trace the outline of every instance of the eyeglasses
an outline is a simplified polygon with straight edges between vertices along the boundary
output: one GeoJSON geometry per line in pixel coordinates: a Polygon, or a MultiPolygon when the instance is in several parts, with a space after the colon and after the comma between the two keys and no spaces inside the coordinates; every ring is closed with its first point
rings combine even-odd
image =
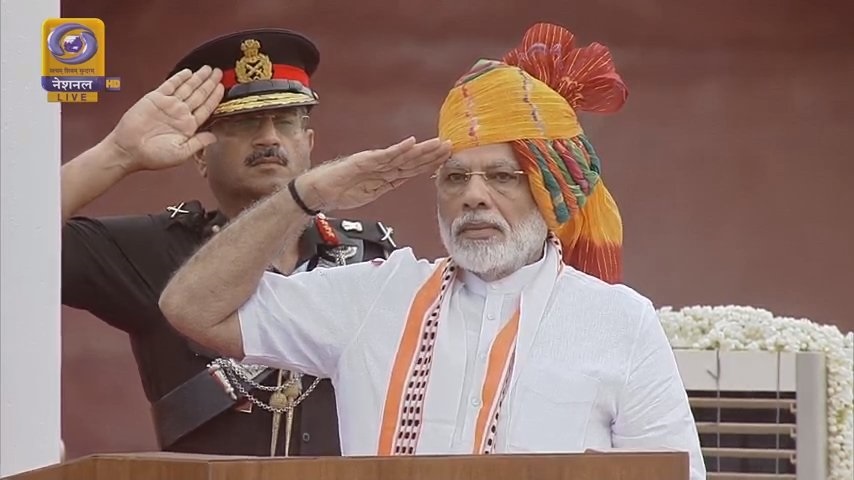
{"type": "Polygon", "coordinates": [[[500,193],[508,193],[512,192],[520,185],[522,177],[526,175],[525,171],[518,170],[496,169],[495,170],[479,171],[456,171],[438,172],[430,177],[434,179],[438,179],[438,187],[447,192],[453,194],[461,193],[468,184],[472,176],[481,176],[489,187],[500,193]]]}
{"type": "Polygon", "coordinates": [[[306,128],[310,117],[307,115],[297,115],[293,113],[280,113],[278,114],[244,115],[232,117],[227,117],[216,120],[210,125],[209,129],[213,131],[215,130],[228,135],[235,135],[252,134],[258,131],[266,119],[271,119],[275,129],[284,136],[291,136],[306,128]]]}

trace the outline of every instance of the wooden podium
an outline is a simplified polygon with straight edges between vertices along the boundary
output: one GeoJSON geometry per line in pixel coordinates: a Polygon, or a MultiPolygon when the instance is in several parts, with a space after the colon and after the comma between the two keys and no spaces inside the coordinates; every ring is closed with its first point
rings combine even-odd
{"type": "Polygon", "coordinates": [[[188,455],[161,453],[95,455],[11,476],[7,480],[290,480],[525,480],[688,480],[689,462],[687,453],[667,452],[589,452],[584,454],[540,455],[361,457],[310,457],[276,458],[188,455]]]}

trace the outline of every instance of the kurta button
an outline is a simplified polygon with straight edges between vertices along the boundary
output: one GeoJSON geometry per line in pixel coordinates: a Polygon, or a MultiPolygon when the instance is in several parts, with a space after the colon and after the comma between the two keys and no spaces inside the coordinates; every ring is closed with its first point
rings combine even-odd
{"type": "Polygon", "coordinates": [[[481,402],[480,399],[476,398],[472,398],[471,400],[471,404],[476,407],[480,406],[481,402]]]}
{"type": "Polygon", "coordinates": [[[490,313],[487,316],[487,318],[490,320],[494,320],[495,316],[494,314],[490,313]]]}
{"type": "Polygon", "coordinates": [[[310,441],[311,437],[310,433],[306,432],[305,431],[302,435],[302,440],[307,443],[310,441]]]}

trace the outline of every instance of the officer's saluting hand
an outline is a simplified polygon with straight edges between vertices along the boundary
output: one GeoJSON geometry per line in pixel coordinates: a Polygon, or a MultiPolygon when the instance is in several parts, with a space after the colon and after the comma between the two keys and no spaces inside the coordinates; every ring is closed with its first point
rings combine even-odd
{"type": "Polygon", "coordinates": [[[112,132],[97,145],[77,158],[62,167],[62,221],[102,194],[126,175],[142,170],[158,170],[176,166],[186,161],[216,140],[216,136],[208,131],[199,131],[200,127],[206,122],[223,97],[222,70],[205,65],[194,72],[184,69],[178,72],[137,101],[121,118],[112,132]]]}

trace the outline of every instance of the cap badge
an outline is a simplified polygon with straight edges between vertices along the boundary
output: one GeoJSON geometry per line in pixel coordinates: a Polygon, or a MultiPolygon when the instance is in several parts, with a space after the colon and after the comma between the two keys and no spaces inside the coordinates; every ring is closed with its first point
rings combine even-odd
{"type": "Polygon", "coordinates": [[[247,39],[242,42],[241,49],[244,54],[235,64],[235,74],[236,78],[239,83],[245,83],[257,80],[266,80],[272,78],[272,63],[270,59],[267,55],[260,53],[261,46],[259,41],[255,39],[247,39]]]}

